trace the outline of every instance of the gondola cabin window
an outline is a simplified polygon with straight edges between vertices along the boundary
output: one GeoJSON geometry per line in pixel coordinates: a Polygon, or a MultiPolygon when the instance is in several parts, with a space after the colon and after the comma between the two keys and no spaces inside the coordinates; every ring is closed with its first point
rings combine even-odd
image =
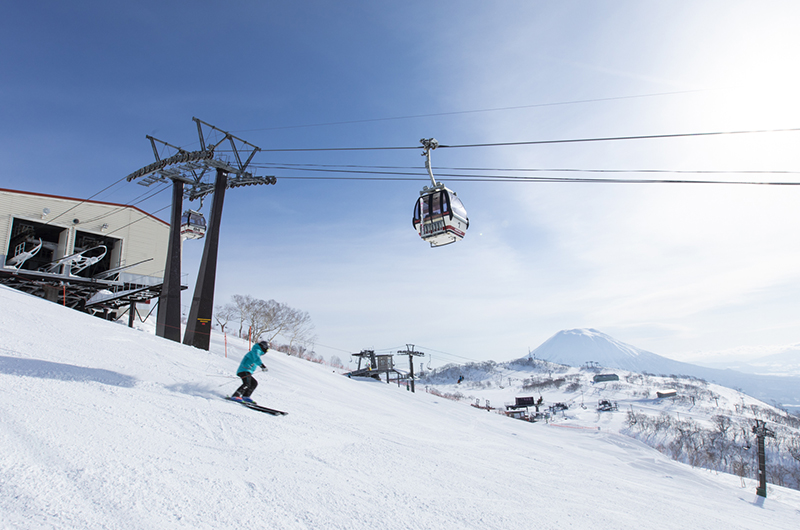
{"type": "Polygon", "coordinates": [[[452,211],[455,216],[460,217],[466,220],[467,218],[467,212],[459,198],[453,194],[450,198],[451,203],[452,211]]]}
{"type": "Polygon", "coordinates": [[[433,194],[430,198],[431,204],[431,216],[437,216],[442,215],[441,198],[441,192],[433,194]]]}

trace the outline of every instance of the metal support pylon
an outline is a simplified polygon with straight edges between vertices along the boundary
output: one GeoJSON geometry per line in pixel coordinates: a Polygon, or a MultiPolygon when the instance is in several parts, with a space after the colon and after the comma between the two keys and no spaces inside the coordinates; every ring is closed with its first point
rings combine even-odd
{"type": "Polygon", "coordinates": [[[140,179],[139,183],[146,186],[171,180],[173,184],[173,197],[167,257],[157,320],[156,335],[179,342],[181,334],[180,322],[181,308],[181,242],[180,233],[184,185],[189,186],[186,193],[189,200],[201,199],[209,193],[214,193],[214,204],[211,216],[212,229],[206,236],[206,243],[184,342],[206,350],[209,346],[219,234],[219,226],[225,189],[253,185],[276,184],[275,176],[254,176],[248,170],[248,166],[260,148],[212,125],[193,117],[196,124],[201,150],[191,152],[148,135],[156,161],[132,173],[125,178],[129,181],[140,179]],[[235,159],[235,166],[215,156],[215,150],[224,142],[228,142],[235,159]],[[177,151],[172,157],[161,158],[156,143],[177,151]],[[222,138],[212,143],[205,142],[204,127],[222,138]],[[214,185],[206,182],[205,174],[215,168],[217,174],[214,185]],[[246,155],[249,150],[249,155],[243,160],[241,155],[246,155]]]}
{"type": "Polygon", "coordinates": [[[767,494],[766,465],[765,437],[775,437],[775,432],[768,428],[765,421],[756,419],[755,424],[752,428],[752,432],[756,435],[757,439],[758,467],[758,472],[759,484],[756,490],[757,495],[766,498],[767,494]]]}
{"type": "Polygon", "coordinates": [[[159,304],[156,327],[156,335],[175,341],[180,343],[181,333],[181,286],[180,282],[181,266],[181,244],[180,233],[183,193],[183,181],[173,180],[172,208],[167,256],[164,275],[164,280],[159,298],[159,304]]]}
{"type": "Polygon", "coordinates": [[[203,253],[183,343],[205,350],[209,350],[211,326],[211,320],[213,315],[214,293],[219,241],[220,226],[225,193],[227,186],[227,173],[220,169],[217,169],[209,227],[206,233],[203,253]]]}

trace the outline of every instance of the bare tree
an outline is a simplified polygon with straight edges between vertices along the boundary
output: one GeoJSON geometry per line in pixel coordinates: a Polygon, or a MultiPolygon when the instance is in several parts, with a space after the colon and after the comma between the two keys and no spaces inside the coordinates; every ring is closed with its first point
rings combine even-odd
{"type": "Polygon", "coordinates": [[[344,366],[341,360],[337,355],[333,355],[330,359],[330,365],[335,368],[345,369],[344,368],[344,366]]]}
{"type": "Polygon", "coordinates": [[[285,304],[272,300],[262,300],[253,298],[249,296],[240,297],[242,323],[249,325],[253,340],[260,338],[264,340],[271,341],[277,336],[283,333],[289,328],[294,310],[285,304]]]}
{"type": "Polygon", "coordinates": [[[288,348],[290,352],[298,349],[307,350],[313,344],[317,337],[313,334],[314,326],[308,313],[292,308],[285,304],[272,300],[265,300],[257,299],[249,295],[233,295],[233,303],[217,310],[219,314],[218,319],[239,319],[239,336],[242,336],[244,325],[249,326],[253,341],[260,339],[271,342],[279,335],[289,340],[288,348]]]}
{"type": "Polygon", "coordinates": [[[712,417],[712,421],[715,425],[720,433],[724,436],[726,436],[728,431],[731,427],[733,422],[730,417],[722,415],[715,415],[712,417]]]}
{"type": "Polygon", "coordinates": [[[267,301],[259,300],[255,307],[252,315],[251,324],[254,333],[254,337],[260,337],[271,342],[277,336],[283,333],[288,327],[292,309],[285,304],[271,300],[267,301]]]}
{"type": "Polygon", "coordinates": [[[290,308],[287,312],[287,321],[285,330],[281,334],[288,339],[290,348],[296,343],[300,343],[306,346],[316,340],[316,336],[313,334],[314,326],[308,313],[303,311],[295,310],[290,308]]]}
{"type": "Polygon", "coordinates": [[[225,328],[230,321],[238,316],[239,313],[237,307],[231,304],[227,304],[224,306],[216,306],[214,310],[214,317],[222,332],[225,333],[225,328]]]}
{"type": "Polygon", "coordinates": [[[800,462],[800,434],[796,433],[793,433],[790,439],[786,443],[788,451],[793,458],[799,462],[800,462]]]}
{"type": "Polygon", "coordinates": [[[233,295],[232,299],[239,318],[239,332],[238,334],[241,339],[242,335],[244,323],[247,321],[248,316],[252,311],[253,306],[256,301],[251,295],[233,295]]]}

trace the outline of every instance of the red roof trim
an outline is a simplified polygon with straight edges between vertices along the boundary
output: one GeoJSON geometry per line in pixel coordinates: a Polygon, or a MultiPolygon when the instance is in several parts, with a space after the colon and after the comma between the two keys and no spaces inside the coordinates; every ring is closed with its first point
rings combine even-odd
{"type": "Polygon", "coordinates": [[[76,198],[61,196],[15,190],[0,188],[0,192],[5,192],[35,196],[49,198],[69,200],[88,203],[106,205],[133,209],[147,216],[168,226],[169,226],[169,223],[153,215],[142,210],[135,206],[99,201],[88,200],[76,198]]]}

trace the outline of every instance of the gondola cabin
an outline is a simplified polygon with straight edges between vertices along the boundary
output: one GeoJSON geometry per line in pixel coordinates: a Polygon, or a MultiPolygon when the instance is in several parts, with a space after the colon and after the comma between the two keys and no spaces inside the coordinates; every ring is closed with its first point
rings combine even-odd
{"type": "Polygon", "coordinates": [[[462,203],[455,193],[441,184],[437,184],[434,188],[426,187],[420,192],[420,196],[415,205],[413,217],[413,226],[423,240],[430,243],[431,247],[436,247],[460,241],[464,237],[469,224],[467,213],[462,203]]]}
{"type": "Polygon", "coordinates": [[[204,237],[206,230],[206,221],[203,215],[199,212],[192,210],[187,210],[182,214],[181,223],[181,239],[198,239],[204,237]]]}

